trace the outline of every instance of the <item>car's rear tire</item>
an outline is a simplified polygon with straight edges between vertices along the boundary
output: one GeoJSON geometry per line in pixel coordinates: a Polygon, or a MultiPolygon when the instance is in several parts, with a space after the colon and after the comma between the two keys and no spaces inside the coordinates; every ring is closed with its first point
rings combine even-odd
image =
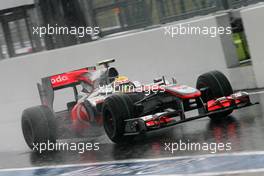
{"type": "Polygon", "coordinates": [[[55,144],[56,143],[57,135],[57,126],[55,116],[51,109],[50,108],[46,106],[40,105],[41,106],[37,106],[29,108],[24,110],[22,114],[22,129],[24,138],[29,148],[36,150],[38,148],[34,148],[34,145],[44,143],[51,143],[55,144]]]}
{"type": "MultiPolygon", "coordinates": [[[[231,85],[228,79],[224,74],[219,71],[210,71],[212,72],[205,73],[198,77],[196,87],[200,90],[204,88],[207,88],[206,91],[202,91],[202,98],[204,102],[208,102],[210,100],[220,98],[218,97],[228,96],[234,93],[231,85]]],[[[233,112],[233,110],[227,110],[227,111],[219,113],[218,113],[208,116],[212,119],[218,120],[222,118],[227,116],[233,112]]]]}
{"type": "Polygon", "coordinates": [[[124,136],[125,128],[125,120],[128,119],[132,118],[136,118],[139,113],[140,112],[137,112],[133,104],[134,102],[138,101],[142,98],[142,94],[114,94],[106,99],[103,106],[102,110],[103,116],[103,122],[105,131],[107,135],[114,143],[121,144],[125,143],[132,142],[134,138],[134,136],[124,136]]]}

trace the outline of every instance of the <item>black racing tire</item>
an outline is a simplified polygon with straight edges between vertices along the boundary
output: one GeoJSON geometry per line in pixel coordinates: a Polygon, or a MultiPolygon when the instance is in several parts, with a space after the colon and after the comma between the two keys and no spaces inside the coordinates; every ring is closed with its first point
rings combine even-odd
{"type": "MultiPolygon", "coordinates": [[[[228,96],[232,94],[233,94],[233,89],[228,79],[222,72],[218,71],[210,71],[210,72],[203,74],[202,75],[198,77],[196,87],[200,90],[203,88],[208,88],[207,91],[202,91],[202,95],[201,97],[202,99],[205,103],[209,101],[210,100],[220,98],[218,97],[228,96]]],[[[208,116],[212,119],[216,120],[220,119],[229,115],[234,111],[232,110],[227,110],[227,111],[219,113],[212,115],[208,116]]]]}
{"type": "Polygon", "coordinates": [[[57,126],[56,122],[55,115],[52,110],[51,111],[49,107],[42,105],[38,106],[37,106],[25,109],[22,114],[22,129],[24,138],[29,148],[37,152],[36,149],[33,144],[38,144],[45,143],[49,143],[47,142],[55,144],[56,143],[57,135],[57,126]]]}
{"type": "Polygon", "coordinates": [[[139,113],[136,110],[134,103],[142,99],[142,94],[136,93],[132,93],[134,94],[115,94],[107,98],[106,99],[103,105],[102,111],[103,117],[103,122],[105,131],[110,140],[117,144],[123,144],[128,143],[133,141],[134,137],[135,136],[124,136],[125,128],[125,122],[123,122],[127,119],[136,118],[139,113]]]}

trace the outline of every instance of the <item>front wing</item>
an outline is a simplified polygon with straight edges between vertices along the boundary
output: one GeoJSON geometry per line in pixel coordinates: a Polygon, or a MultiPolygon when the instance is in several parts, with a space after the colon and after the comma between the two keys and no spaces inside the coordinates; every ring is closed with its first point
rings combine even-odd
{"type": "Polygon", "coordinates": [[[174,126],[178,124],[202,118],[231,110],[239,109],[254,105],[260,103],[251,103],[248,93],[244,92],[239,92],[228,96],[219,98],[215,100],[211,100],[206,103],[198,116],[188,117],[181,118],[180,113],[175,110],[169,109],[165,112],[163,112],[151,115],[144,116],[142,117],[125,120],[125,131],[124,135],[136,135],[150,131],[156,130],[169,127],[174,126]]]}

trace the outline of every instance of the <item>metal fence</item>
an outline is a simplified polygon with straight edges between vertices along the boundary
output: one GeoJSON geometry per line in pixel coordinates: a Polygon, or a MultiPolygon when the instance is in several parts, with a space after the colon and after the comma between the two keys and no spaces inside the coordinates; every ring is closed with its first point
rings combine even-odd
{"type": "Polygon", "coordinates": [[[93,12],[95,19],[96,25],[100,26],[101,31],[103,36],[112,33],[121,32],[119,31],[129,30],[142,27],[147,25],[149,22],[148,16],[148,12],[146,11],[147,7],[145,2],[141,0],[135,0],[131,1],[122,1],[110,4],[109,3],[105,5],[97,7],[96,6],[93,8],[93,12]]]}
{"type": "Polygon", "coordinates": [[[264,2],[263,0],[229,0],[229,8],[239,8],[243,6],[248,6],[246,5],[254,4],[260,2],[264,2]]]}
{"type": "Polygon", "coordinates": [[[102,30],[102,34],[105,35],[118,32],[123,31],[144,27],[161,23],[166,23],[174,21],[181,20],[189,18],[196,16],[205,15],[222,10],[234,8],[238,8],[244,6],[259,2],[264,1],[264,0],[128,0],[130,1],[122,0],[117,2],[113,0],[109,4],[109,1],[102,6],[97,7],[98,5],[93,8],[96,23],[102,30]]]}
{"type": "Polygon", "coordinates": [[[180,20],[200,15],[204,15],[223,9],[222,4],[221,4],[216,0],[183,0],[185,1],[179,0],[159,0],[159,9],[160,19],[161,23],[163,23],[180,20]]]}

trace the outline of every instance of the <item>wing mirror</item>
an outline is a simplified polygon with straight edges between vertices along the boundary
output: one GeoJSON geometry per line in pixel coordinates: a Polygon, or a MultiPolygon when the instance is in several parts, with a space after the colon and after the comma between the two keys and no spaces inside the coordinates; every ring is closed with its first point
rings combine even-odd
{"type": "Polygon", "coordinates": [[[165,85],[169,82],[166,81],[164,76],[160,77],[162,78],[158,78],[153,80],[154,84],[163,85],[165,85]]]}
{"type": "Polygon", "coordinates": [[[172,80],[172,82],[174,85],[178,83],[177,82],[176,78],[173,77],[172,80]]]}

